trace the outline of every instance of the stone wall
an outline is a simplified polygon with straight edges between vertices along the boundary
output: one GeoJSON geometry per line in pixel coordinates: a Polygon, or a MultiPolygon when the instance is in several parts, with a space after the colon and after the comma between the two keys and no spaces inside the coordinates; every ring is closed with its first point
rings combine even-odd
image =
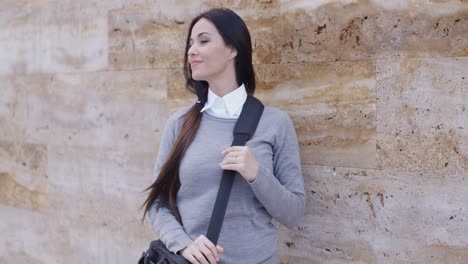
{"type": "Polygon", "coordinates": [[[299,226],[291,231],[279,225],[281,240],[279,255],[282,263],[468,263],[468,2],[464,0],[366,0],[201,0],[197,1],[93,0],[2,0],[0,7],[0,263],[133,263],[154,236],[149,225],[140,223],[143,189],[151,182],[151,172],[165,120],[178,107],[192,103],[195,99],[184,90],[181,68],[185,35],[190,19],[203,10],[220,6],[231,7],[244,18],[251,30],[258,83],[257,96],[267,104],[287,111],[293,120],[299,137],[307,195],[306,214],[299,226]]]}

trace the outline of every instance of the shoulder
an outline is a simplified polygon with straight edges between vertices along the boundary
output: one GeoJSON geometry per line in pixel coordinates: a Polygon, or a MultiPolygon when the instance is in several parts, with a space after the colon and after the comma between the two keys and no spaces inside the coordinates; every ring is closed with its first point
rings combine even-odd
{"type": "Polygon", "coordinates": [[[167,122],[170,123],[178,123],[183,121],[183,116],[190,110],[192,106],[186,106],[179,109],[170,115],[167,122]]]}
{"type": "Polygon", "coordinates": [[[291,119],[287,113],[277,108],[273,107],[265,106],[263,114],[261,119],[263,119],[268,122],[274,122],[271,124],[279,125],[292,123],[291,119]]]}
{"type": "Polygon", "coordinates": [[[186,106],[179,109],[170,115],[166,122],[166,129],[172,130],[174,133],[178,133],[176,132],[179,131],[182,126],[183,122],[183,118],[186,113],[190,110],[192,106],[186,106]]]}
{"type": "Polygon", "coordinates": [[[262,134],[266,135],[270,135],[274,136],[276,143],[280,143],[277,141],[284,141],[285,139],[289,140],[295,138],[292,136],[296,134],[294,124],[292,120],[289,116],[287,112],[274,107],[265,106],[265,108],[259,124],[260,130],[262,134]]]}
{"type": "Polygon", "coordinates": [[[265,106],[264,112],[260,120],[259,127],[259,131],[262,137],[266,137],[272,146],[274,151],[278,150],[278,148],[284,147],[286,143],[286,145],[296,146],[298,142],[296,131],[294,124],[292,120],[289,116],[287,112],[274,107],[265,106]]]}

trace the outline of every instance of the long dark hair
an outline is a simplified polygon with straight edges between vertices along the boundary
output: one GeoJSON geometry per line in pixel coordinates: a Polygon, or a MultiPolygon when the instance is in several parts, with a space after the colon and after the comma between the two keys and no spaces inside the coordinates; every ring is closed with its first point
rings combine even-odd
{"type": "Polygon", "coordinates": [[[226,45],[235,48],[237,52],[235,60],[235,66],[236,78],[238,85],[244,84],[246,90],[249,95],[253,95],[255,90],[255,76],[252,61],[252,47],[250,34],[246,25],[242,19],[230,9],[222,8],[217,8],[204,12],[193,19],[190,25],[187,36],[184,60],[184,74],[186,81],[186,88],[191,92],[197,95],[198,100],[183,117],[183,122],[182,127],[174,145],[173,146],[167,159],[162,167],[158,176],[154,183],[148,187],[145,191],[150,191],[148,196],[143,205],[144,209],[143,220],[154,202],[158,199],[157,209],[167,203],[178,221],[182,224],[182,220],[176,204],[176,196],[180,187],[179,170],[181,161],[187,149],[192,142],[199,127],[202,115],[200,112],[204,104],[207,100],[208,88],[208,83],[205,81],[198,81],[193,79],[188,59],[188,50],[190,47],[190,39],[193,26],[202,18],[206,19],[213,23],[222,37],[226,45]]]}

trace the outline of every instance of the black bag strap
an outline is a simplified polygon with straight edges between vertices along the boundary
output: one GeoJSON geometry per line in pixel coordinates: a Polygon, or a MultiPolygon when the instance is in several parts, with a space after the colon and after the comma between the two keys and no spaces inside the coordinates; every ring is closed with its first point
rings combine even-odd
{"type": "MultiPolygon", "coordinates": [[[[234,135],[234,139],[231,146],[244,146],[247,141],[253,136],[264,109],[264,105],[259,100],[252,96],[248,96],[246,101],[243,106],[241,113],[235,125],[233,133],[234,135]]],[[[207,237],[212,243],[216,245],[218,240],[225,214],[231,191],[232,186],[236,171],[228,170],[224,170],[215,203],[209,225],[207,235],[207,237]]]]}

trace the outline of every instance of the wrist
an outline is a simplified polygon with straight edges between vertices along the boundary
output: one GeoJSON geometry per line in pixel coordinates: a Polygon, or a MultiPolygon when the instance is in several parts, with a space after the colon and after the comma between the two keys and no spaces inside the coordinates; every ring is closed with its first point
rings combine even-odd
{"type": "Polygon", "coordinates": [[[253,183],[256,179],[257,176],[260,169],[257,163],[255,166],[255,167],[254,171],[251,177],[249,177],[248,181],[247,179],[248,183],[253,183]]]}
{"type": "Polygon", "coordinates": [[[190,242],[190,243],[183,248],[178,251],[177,250],[177,254],[182,255],[193,241],[190,242]]]}

